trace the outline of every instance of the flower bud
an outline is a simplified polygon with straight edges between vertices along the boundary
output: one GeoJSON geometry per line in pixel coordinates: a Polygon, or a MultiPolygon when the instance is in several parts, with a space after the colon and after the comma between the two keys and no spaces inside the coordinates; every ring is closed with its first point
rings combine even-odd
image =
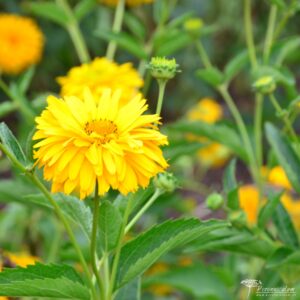
{"type": "Polygon", "coordinates": [[[150,70],[153,77],[159,80],[167,80],[171,79],[175,77],[176,73],[180,72],[178,69],[179,65],[177,64],[175,59],[168,59],[164,57],[153,57],[148,65],[148,67],[150,70]]]}
{"type": "Polygon", "coordinates": [[[206,199],[206,205],[209,209],[213,210],[217,210],[221,208],[223,205],[224,204],[224,200],[222,195],[218,193],[211,193],[206,199]]]}
{"type": "Polygon", "coordinates": [[[186,31],[191,35],[194,37],[199,37],[201,34],[201,29],[203,28],[204,24],[203,20],[200,18],[191,18],[184,22],[183,26],[185,30],[186,31]]]}
{"type": "Polygon", "coordinates": [[[155,187],[163,191],[172,193],[176,189],[177,185],[177,180],[172,173],[170,173],[164,172],[166,173],[162,173],[158,174],[154,180],[154,183],[155,187]]]}
{"type": "Polygon", "coordinates": [[[256,91],[262,94],[270,94],[274,92],[276,88],[276,83],[273,77],[271,76],[263,76],[254,82],[253,86],[256,91]]]}
{"type": "Polygon", "coordinates": [[[247,226],[247,216],[244,211],[240,210],[236,210],[238,211],[231,211],[229,214],[229,220],[232,224],[233,226],[237,228],[241,228],[247,226]]]}

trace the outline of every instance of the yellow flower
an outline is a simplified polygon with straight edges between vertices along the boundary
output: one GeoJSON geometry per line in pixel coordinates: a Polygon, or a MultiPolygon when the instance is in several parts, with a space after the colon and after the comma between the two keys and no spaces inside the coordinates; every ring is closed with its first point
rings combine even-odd
{"type": "Polygon", "coordinates": [[[137,190],[139,186],[146,187],[149,183],[150,178],[163,171],[168,165],[163,156],[159,146],[168,144],[167,137],[161,134],[155,125],[159,122],[159,115],[142,115],[147,109],[146,100],[142,99],[141,95],[137,95],[124,105],[120,105],[121,91],[112,92],[109,88],[105,90],[100,98],[95,97],[87,88],[82,100],[74,96],[64,97],[64,101],[53,96],[47,98],[48,106],[36,120],[38,130],[33,137],[34,140],[42,140],[33,147],[39,149],[33,153],[39,167],[44,166],[44,176],[46,180],[52,180],[52,192],[62,191],[67,194],[78,191],[81,199],[91,194],[95,188],[96,180],[99,187],[99,195],[103,195],[111,188],[118,190],[123,194],[137,190]]]}
{"type": "Polygon", "coordinates": [[[42,33],[35,22],[31,19],[27,17],[23,17],[11,14],[0,14],[0,72],[11,74],[15,74],[19,73],[31,65],[35,64],[40,60],[43,48],[44,41],[42,33]]]}
{"type": "Polygon", "coordinates": [[[292,194],[285,192],[281,197],[281,201],[284,206],[289,214],[291,218],[296,229],[300,230],[300,199],[293,199],[291,195],[292,194]]]}
{"type": "Polygon", "coordinates": [[[39,260],[37,257],[33,256],[30,255],[25,252],[17,253],[6,252],[5,251],[4,256],[8,258],[9,261],[13,264],[17,266],[23,267],[23,268],[28,266],[29,265],[33,265],[39,260]]]}
{"type": "Polygon", "coordinates": [[[210,143],[206,146],[202,148],[198,151],[198,158],[199,158],[202,165],[203,166],[207,168],[217,168],[221,167],[225,164],[228,159],[230,155],[230,153],[229,149],[225,146],[221,144],[212,142],[213,143],[210,143]]]}
{"type": "Polygon", "coordinates": [[[61,87],[61,96],[76,96],[79,98],[83,97],[84,90],[87,86],[96,97],[100,97],[104,89],[109,88],[114,90],[118,89],[122,89],[122,100],[124,103],[130,100],[133,96],[137,94],[139,88],[143,85],[143,81],[136,70],[132,67],[131,63],[127,63],[120,65],[105,58],[96,58],[91,63],[87,63],[70,69],[67,75],[62,77],[58,77],[57,80],[61,87]]]}
{"type": "Polygon", "coordinates": [[[276,166],[269,171],[268,178],[268,182],[279,187],[285,188],[290,190],[291,189],[292,189],[291,185],[284,170],[281,166],[276,166]]]}
{"type": "Polygon", "coordinates": [[[238,192],[239,194],[239,201],[240,207],[246,214],[248,222],[250,225],[254,225],[257,221],[257,216],[259,205],[259,195],[258,191],[256,187],[252,185],[246,185],[240,187],[238,192]]]}
{"type": "Polygon", "coordinates": [[[195,106],[189,111],[187,116],[189,120],[194,121],[200,121],[212,124],[220,120],[223,116],[223,111],[221,106],[214,100],[210,98],[203,98],[198,102],[196,106],[195,106]]]}
{"type": "MultiPolygon", "coordinates": [[[[126,4],[133,7],[134,6],[139,6],[139,5],[152,3],[155,0],[126,0],[126,4]]],[[[118,4],[118,0],[100,0],[100,2],[106,5],[112,6],[116,6],[118,4]]]]}

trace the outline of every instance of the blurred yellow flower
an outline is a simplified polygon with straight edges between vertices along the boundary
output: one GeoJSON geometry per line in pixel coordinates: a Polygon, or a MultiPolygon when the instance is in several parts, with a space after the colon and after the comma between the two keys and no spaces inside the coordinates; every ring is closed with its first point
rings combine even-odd
{"type": "Polygon", "coordinates": [[[19,73],[31,65],[35,64],[40,60],[42,53],[44,42],[43,34],[42,33],[35,22],[31,18],[10,14],[0,14],[0,72],[11,74],[17,74],[19,73]]]}
{"type": "Polygon", "coordinates": [[[180,258],[179,256],[178,265],[181,266],[189,266],[193,264],[193,259],[189,256],[181,256],[180,258]]]}
{"type": "Polygon", "coordinates": [[[245,185],[240,187],[238,193],[239,197],[239,201],[240,207],[246,214],[248,222],[251,226],[255,224],[257,220],[257,216],[259,205],[259,195],[258,191],[256,187],[252,185],[245,185]]]}
{"type": "Polygon", "coordinates": [[[207,123],[212,124],[218,121],[223,117],[223,113],[222,106],[220,105],[214,100],[210,98],[203,98],[190,110],[188,112],[187,116],[189,120],[194,121],[201,121],[207,123]]]}
{"type": "Polygon", "coordinates": [[[300,230],[300,199],[293,199],[293,197],[289,194],[291,193],[284,193],[281,197],[281,201],[284,206],[288,212],[291,217],[291,218],[296,229],[300,230]]]}
{"type": "Polygon", "coordinates": [[[288,189],[292,189],[291,185],[284,170],[281,166],[275,166],[277,167],[273,167],[269,172],[268,177],[268,182],[276,186],[288,189]]]}
{"type": "Polygon", "coordinates": [[[210,143],[206,146],[202,148],[198,151],[198,156],[201,162],[202,166],[206,167],[207,168],[217,168],[221,167],[225,164],[228,159],[230,155],[230,153],[229,149],[225,146],[221,144],[212,142],[213,143],[210,143]]]}
{"type": "Polygon", "coordinates": [[[168,165],[159,146],[168,144],[167,137],[161,134],[156,125],[161,117],[157,115],[142,115],[147,109],[146,100],[139,95],[135,96],[126,105],[120,105],[121,90],[113,92],[109,89],[105,90],[100,98],[94,96],[87,88],[82,99],[72,96],[67,96],[62,100],[50,95],[47,100],[48,106],[36,120],[37,131],[32,139],[40,140],[35,146],[34,157],[40,167],[44,166],[44,176],[46,180],[52,180],[52,192],[62,191],[67,194],[79,192],[81,200],[94,191],[97,180],[99,195],[103,195],[111,188],[118,190],[123,194],[136,191],[139,186],[146,187],[149,183],[150,178],[163,171],[168,165]]]}
{"type": "Polygon", "coordinates": [[[34,265],[39,259],[38,257],[32,256],[26,253],[27,252],[16,253],[8,252],[4,252],[4,256],[8,258],[9,261],[13,264],[17,266],[23,267],[23,268],[28,266],[29,265],[34,265]]]}
{"type": "Polygon", "coordinates": [[[84,90],[87,86],[96,97],[100,97],[104,89],[109,88],[113,90],[120,89],[122,90],[122,102],[125,103],[138,93],[138,89],[143,85],[143,81],[140,77],[137,71],[133,68],[131,63],[125,63],[120,65],[105,58],[96,58],[90,63],[83,64],[80,66],[74,67],[70,69],[66,76],[58,77],[57,80],[61,87],[61,96],[76,96],[79,98],[83,97],[84,90]]]}
{"type": "MultiPolygon", "coordinates": [[[[134,6],[138,6],[144,4],[148,4],[154,2],[154,0],[126,0],[126,4],[133,7],[134,6]]],[[[100,2],[106,5],[112,6],[116,6],[117,5],[119,0],[100,0],[100,2]]]]}

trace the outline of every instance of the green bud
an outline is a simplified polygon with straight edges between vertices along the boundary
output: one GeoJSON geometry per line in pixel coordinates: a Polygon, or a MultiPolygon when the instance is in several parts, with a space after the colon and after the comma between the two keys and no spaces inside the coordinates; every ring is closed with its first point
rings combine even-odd
{"type": "Polygon", "coordinates": [[[183,26],[185,30],[186,31],[191,35],[194,37],[199,37],[201,34],[201,29],[203,28],[204,24],[203,20],[200,18],[191,18],[184,22],[183,26]]]}
{"type": "Polygon", "coordinates": [[[172,173],[170,173],[164,172],[166,173],[161,173],[156,176],[154,180],[154,183],[155,187],[163,191],[172,193],[176,189],[177,185],[177,180],[172,173]]]}
{"type": "Polygon", "coordinates": [[[242,228],[246,226],[247,226],[247,217],[244,211],[240,210],[236,210],[238,211],[231,211],[229,214],[229,220],[232,224],[234,227],[238,228],[242,228]]]}
{"type": "Polygon", "coordinates": [[[270,94],[274,92],[276,88],[276,83],[273,77],[271,76],[263,76],[254,82],[253,86],[256,91],[262,94],[270,94]]]}
{"type": "Polygon", "coordinates": [[[213,210],[217,210],[223,206],[224,202],[223,196],[221,194],[217,193],[211,193],[206,199],[206,205],[209,209],[213,210]]]}
{"type": "Polygon", "coordinates": [[[176,73],[180,72],[178,69],[179,65],[177,64],[175,59],[168,59],[164,57],[153,57],[148,65],[148,67],[150,70],[153,77],[159,80],[167,80],[171,79],[175,77],[176,73]]]}

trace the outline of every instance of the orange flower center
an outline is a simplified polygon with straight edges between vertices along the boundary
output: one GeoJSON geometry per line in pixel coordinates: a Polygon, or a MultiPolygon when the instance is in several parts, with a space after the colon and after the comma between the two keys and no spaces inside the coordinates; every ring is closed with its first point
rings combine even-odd
{"type": "Polygon", "coordinates": [[[87,122],[85,126],[85,131],[88,135],[97,139],[99,143],[104,144],[116,138],[118,133],[118,129],[114,122],[109,120],[103,119],[105,120],[94,120],[90,122],[87,122]]]}

